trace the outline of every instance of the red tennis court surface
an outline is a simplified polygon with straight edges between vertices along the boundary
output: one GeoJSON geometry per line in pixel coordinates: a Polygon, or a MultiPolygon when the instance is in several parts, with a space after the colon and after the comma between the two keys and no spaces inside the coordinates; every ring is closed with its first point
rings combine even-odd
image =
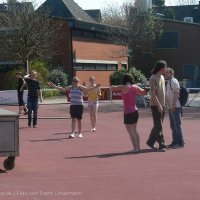
{"type": "MultiPolygon", "coordinates": [[[[6,171],[1,170],[0,177],[0,200],[13,199],[18,200],[88,200],[164,200],[199,200],[200,188],[200,164],[199,153],[200,135],[199,130],[200,108],[185,108],[182,120],[186,145],[184,149],[169,150],[166,152],[161,152],[151,151],[145,144],[152,125],[151,113],[149,108],[140,108],[140,117],[138,128],[141,138],[142,153],[136,154],[127,153],[132,147],[128,135],[122,122],[122,104],[119,102],[114,104],[106,103],[101,103],[98,117],[97,132],[91,133],[88,113],[85,111],[83,122],[83,138],[68,139],[70,130],[70,119],[54,119],[55,116],[64,116],[68,109],[69,104],[49,105],[42,105],[40,108],[40,116],[44,115],[52,118],[45,118],[39,119],[38,128],[27,128],[27,119],[20,119],[20,157],[16,157],[16,167],[11,171],[6,171]]],[[[171,141],[171,132],[169,128],[168,116],[167,114],[164,123],[164,132],[167,145],[171,141]]],[[[2,106],[12,111],[17,111],[17,107],[11,106],[2,106]]],[[[0,169],[3,169],[2,163],[4,159],[0,157],[1,161],[0,169]]]]}

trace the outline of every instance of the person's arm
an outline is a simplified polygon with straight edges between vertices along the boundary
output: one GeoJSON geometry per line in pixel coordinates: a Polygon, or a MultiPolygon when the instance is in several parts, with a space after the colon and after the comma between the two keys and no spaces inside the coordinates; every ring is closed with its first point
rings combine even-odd
{"type": "Polygon", "coordinates": [[[40,100],[41,104],[43,101],[43,99],[42,90],[37,90],[40,100]]]}
{"type": "Polygon", "coordinates": [[[71,86],[69,86],[65,88],[58,86],[55,85],[51,82],[46,83],[52,88],[54,88],[62,92],[66,92],[70,90],[71,86]]]}
{"type": "Polygon", "coordinates": [[[30,79],[30,74],[28,74],[24,76],[24,79],[30,79]]]}
{"type": "Polygon", "coordinates": [[[24,79],[22,78],[23,83],[20,89],[20,91],[23,91],[24,86],[25,88],[26,83],[24,79]]]}
{"type": "Polygon", "coordinates": [[[98,96],[101,97],[102,95],[100,88],[98,90],[98,96]]]}
{"type": "Polygon", "coordinates": [[[165,100],[168,107],[168,110],[171,111],[172,111],[172,107],[169,102],[169,98],[166,92],[165,93],[165,100]]]}
{"type": "Polygon", "coordinates": [[[142,96],[147,95],[147,89],[143,89],[138,86],[134,86],[136,87],[136,91],[137,95],[138,95],[142,96]]]}
{"type": "Polygon", "coordinates": [[[86,92],[91,91],[100,87],[100,84],[95,85],[97,86],[91,87],[89,88],[82,85],[79,85],[79,86],[83,92],[86,92]]]}
{"type": "Polygon", "coordinates": [[[125,85],[119,85],[117,86],[110,86],[110,89],[113,91],[119,91],[123,92],[127,91],[127,86],[125,85]]]}
{"type": "Polygon", "coordinates": [[[171,85],[173,92],[173,96],[172,109],[175,110],[177,99],[178,101],[180,90],[180,86],[178,82],[173,82],[172,80],[171,85]]]}

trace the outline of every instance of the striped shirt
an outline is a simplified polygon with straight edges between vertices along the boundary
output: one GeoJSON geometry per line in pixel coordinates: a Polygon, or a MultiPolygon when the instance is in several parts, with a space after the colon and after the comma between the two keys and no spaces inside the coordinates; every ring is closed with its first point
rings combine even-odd
{"type": "Polygon", "coordinates": [[[69,97],[70,95],[70,99],[71,105],[83,105],[83,94],[82,90],[78,87],[71,87],[69,97]]]}
{"type": "Polygon", "coordinates": [[[38,90],[40,90],[40,86],[39,81],[26,78],[25,80],[28,86],[28,97],[33,98],[38,98],[38,90]]]}

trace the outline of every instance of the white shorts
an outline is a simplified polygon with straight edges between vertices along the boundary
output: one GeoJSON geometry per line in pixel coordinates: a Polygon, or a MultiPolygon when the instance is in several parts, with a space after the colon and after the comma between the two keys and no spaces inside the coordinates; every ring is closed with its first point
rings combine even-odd
{"type": "Polygon", "coordinates": [[[98,101],[88,101],[88,107],[91,109],[97,110],[99,105],[98,101]]]}

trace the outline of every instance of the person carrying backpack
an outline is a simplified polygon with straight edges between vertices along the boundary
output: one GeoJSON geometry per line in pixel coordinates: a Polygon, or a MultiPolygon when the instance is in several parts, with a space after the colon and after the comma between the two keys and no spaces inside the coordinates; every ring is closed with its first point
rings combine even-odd
{"type": "Polygon", "coordinates": [[[171,144],[167,145],[168,148],[180,148],[184,147],[183,130],[182,132],[181,123],[181,106],[179,98],[180,92],[180,86],[178,81],[174,76],[174,70],[170,68],[169,67],[166,71],[166,79],[168,80],[167,85],[167,92],[166,92],[168,100],[169,114],[170,127],[172,131],[172,140],[171,144]]]}

